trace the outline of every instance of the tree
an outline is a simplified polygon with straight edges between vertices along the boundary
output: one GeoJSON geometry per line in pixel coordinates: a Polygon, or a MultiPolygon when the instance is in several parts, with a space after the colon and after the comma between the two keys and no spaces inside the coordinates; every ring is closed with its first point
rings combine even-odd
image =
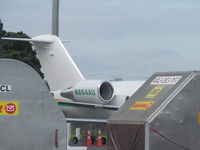
{"type": "MultiPolygon", "coordinates": [[[[36,52],[32,49],[32,45],[28,42],[22,41],[14,41],[4,40],[2,41],[3,49],[3,53],[2,57],[5,58],[9,58],[18,60],[23,62],[29,65],[37,71],[43,79],[44,76],[40,69],[41,67],[39,61],[36,56],[36,52]]],[[[18,33],[13,32],[9,32],[3,31],[3,37],[23,38],[30,38],[29,36],[22,32],[16,32],[18,33]]]]}

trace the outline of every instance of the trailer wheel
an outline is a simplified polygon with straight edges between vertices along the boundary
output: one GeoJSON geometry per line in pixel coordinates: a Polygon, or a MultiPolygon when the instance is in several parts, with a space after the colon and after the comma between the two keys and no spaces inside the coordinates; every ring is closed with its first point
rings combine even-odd
{"type": "Polygon", "coordinates": [[[105,137],[100,138],[102,139],[102,144],[105,145],[107,141],[105,137]]]}
{"type": "Polygon", "coordinates": [[[77,137],[73,137],[73,144],[77,144],[78,142],[78,138],[77,137]]]}

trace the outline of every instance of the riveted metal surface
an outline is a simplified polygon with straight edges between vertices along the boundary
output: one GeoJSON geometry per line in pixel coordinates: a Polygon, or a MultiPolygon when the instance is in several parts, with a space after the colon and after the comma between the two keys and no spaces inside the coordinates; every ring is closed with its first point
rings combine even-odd
{"type": "Polygon", "coordinates": [[[21,62],[14,60],[0,59],[0,85],[10,85],[10,91],[4,92],[0,92],[0,102],[7,102],[14,101],[18,103],[18,115],[0,115],[0,149],[5,150],[66,150],[66,127],[65,118],[61,110],[57,106],[52,97],[44,81],[40,77],[32,68],[25,64],[21,62]],[[57,149],[55,143],[56,132],[58,132],[58,136],[57,149]]]}

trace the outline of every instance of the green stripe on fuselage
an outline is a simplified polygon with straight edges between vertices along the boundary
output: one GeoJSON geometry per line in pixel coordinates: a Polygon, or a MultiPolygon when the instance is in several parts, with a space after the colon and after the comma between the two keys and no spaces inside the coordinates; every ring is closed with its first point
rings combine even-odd
{"type": "Polygon", "coordinates": [[[72,107],[82,107],[77,105],[72,104],[60,103],[58,103],[58,107],[59,106],[72,107]]]}

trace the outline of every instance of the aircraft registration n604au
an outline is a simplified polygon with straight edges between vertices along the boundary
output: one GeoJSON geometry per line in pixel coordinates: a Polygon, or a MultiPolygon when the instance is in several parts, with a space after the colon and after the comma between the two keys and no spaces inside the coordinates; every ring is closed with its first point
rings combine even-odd
{"type": "Polygon", "coordinates": [[[85,118],[89,118],[106,119],[124,103],[145,81],[117,81],[95,80],[91,80],[85,79],[75,63],[71,57],[61,41],[57,36],[53,35],[41,35],[30,39],[8,38],[4,38],[2,39],[13,40],[28,41],[32,42],[42,67],[42,71],[44,72],[45,78],[47,81],[54,99],[58,102],[58,105],[62,107],[64,113],[76,117],[85,118]]]}

